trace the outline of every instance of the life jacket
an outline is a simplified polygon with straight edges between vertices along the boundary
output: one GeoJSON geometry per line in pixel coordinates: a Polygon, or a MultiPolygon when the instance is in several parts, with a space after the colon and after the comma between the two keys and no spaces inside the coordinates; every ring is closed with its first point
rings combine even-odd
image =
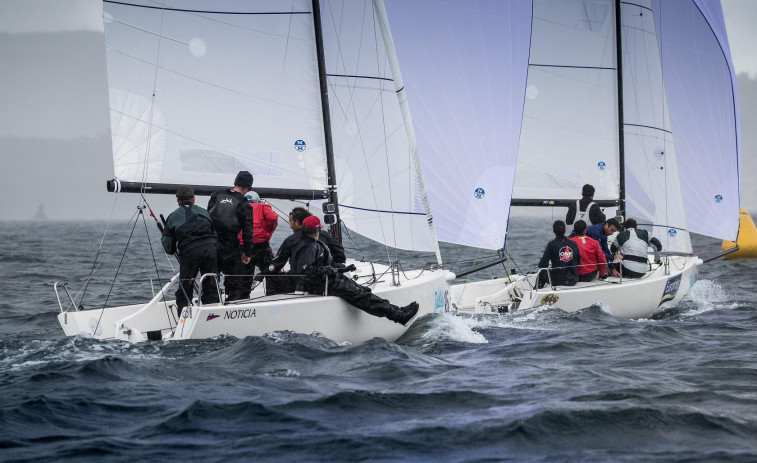
{"type": "Polygon", "coordinates": [[[596,204],[593,201],[588,204],[585,211],[580,211],[580,200],[576,200],[576,220],[583,220],[589,224],[594,225],[590,218],[589,211],[596,204]]]}
{"type": "Polygon", "coordinates": [[[237,215],[237,208],[241,202],[238,196],[234,195],[227,191],[223,191],[216,194],[216,201],[213,207],[209,212],[213,221],[213,223],[217,231],[236,235],[241,229],[241,224],[237,215]]]}
{"type": "Polygon", "coordinates": [[[624,257],[622,262],[623,266],[629,270],[639,273],[646,273],[649,268],[648,259],[648,241],[644,239],[648,236],[646,232],[641,233],[637,233],[637,229],[630,228],[622,232],[618,237],[619,251],[624,257]],[[627,235],[627,240],[623,235],[627,235]],[[639,234],[643,235],[640,238],[639,234]]]}

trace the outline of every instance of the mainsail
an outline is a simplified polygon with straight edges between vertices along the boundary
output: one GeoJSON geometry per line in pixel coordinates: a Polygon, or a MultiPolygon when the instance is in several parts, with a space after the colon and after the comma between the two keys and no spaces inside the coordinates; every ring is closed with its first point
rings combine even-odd
{"type": "Polygon", "coordinates": [[[135,0],[131,2],[105,1],[105,15],[115,174],[119,180],[146,184],[228,185],[238,170],[249,170],[254,176],[254,189],[265,189],[268,195],[285,190],[316,199],[325,197],[326,189],[338,189],[341,218],[349,228],[386,245],[404,249],[433,251],[437,245],[431,235],[416,170],[413,163],[384,43],[392,38],[381,32],[372,1],[325,0],[319,9],[321,29],[315,30],[314,2],[308,0],[247,2],[240,0],[205,2],[135,0]],[[317,51],[318,31],[323,39],[323,56],[330,99],[322,100],[317,51]],[[330,110],[336,184],[330,185],[327,142],[326,102],[330,110]]]}
{"type": "Polygon", "coordinates": [[[257,188],[325,189],[327,185],[325,149],[311,3],[305,0],[281,1],[263,0],[252,3],[241,0],[155,2],[148,0],[120,2],[105,0],[104,13],[115,175],[123,181],[207,185],[228,185],[240,169],[253,172],[257,188]]]}

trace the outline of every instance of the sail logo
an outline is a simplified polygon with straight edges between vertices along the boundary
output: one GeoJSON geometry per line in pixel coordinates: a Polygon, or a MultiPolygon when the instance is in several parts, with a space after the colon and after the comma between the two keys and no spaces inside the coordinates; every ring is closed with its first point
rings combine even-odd
{"type": "Polygon", "coordinates": [[[600,161],[597,165],[599,170],[602,171],[604,171],[606,168],[606,163],[604,161],[600,161]]]}
{"type": "Polygon", "coordinates": [[[665,303],[674,299],[680,286],[682,274],[675,275],[677,276],[669,278],[666,284],[664,291],[659,303],[658,307],[665,303]]]}
{"type": "Polygon", "coordinates": [[[719,194],[715,196],[714,199],[716,203],[720,203],[724,200],[723,199],[722,195],[719,194]]]}
{"type": "Polygon", "coordinates": [[[677,234],[677,231],[674,229],[669,229],[668,232],[669,237],[671,238],[675,238],[677,234]]]}
{"type": "Polygon", "coordinates": [[[294,142],[294,149],[297,151],[302,152],[306,150],[306,142],[303,140],[299,139],[294,142]]]}
{"type": "Polygon", "coordinates": [[[484,189],[479,187],[480,188],[476,188],[474,192],[474,195],[476,199],[482,199],[485,195],[485,191],[484,189]]]}

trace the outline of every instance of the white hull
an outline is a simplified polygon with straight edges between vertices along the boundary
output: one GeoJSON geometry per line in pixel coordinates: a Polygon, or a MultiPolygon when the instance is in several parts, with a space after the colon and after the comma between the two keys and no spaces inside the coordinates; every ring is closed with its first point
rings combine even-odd
{"type": "MultiPolygon", "coordinates": [[[[99,339],[115,339],[133,342],[148,340],[148,332],[161,332],[161,339],[204,339],[226,334],[238,337],[259,336],[272,332],[285,330],[307,334],[318,333],[335,341],[357,343],[376,337],[394,341],[409,328],[383,318],[372,316],[346,303],[338,297],[291,294],[264,296],[260,286],[253,291],[250,300],[233,302],[225,305],[217,304],[188,306],[178,321],[173,301],[164,301],[159,292],[149,303],[103,309],[63,312],[57,317],[67,336],[83,334],[99,339]]],[[[413,321],[427,314],[446,310],[449,283],[455,275],[445,270],[400,272],[400,286],[391,286],[392,272],[387,272],[371,288],[373,293],[401,306],[416,300],[421,308],[413,321]]],[[[355,262],[358,275],[371,275],[371,264],[355,262]]],[[[175,278],[162,289],[163,294],[173,294],[175,278]]],[[[388,267],[374,264],[375,272],[378,276],[387,271],[388,267]]]]}
{"type": "Polygon", "coordinates": [[[697,257],[675,257],[670,257],[667,274],[664,265],[653,265],[653,270],[641,279],[620,279],[612,277],[585,283],[578,283],[575,287],[561,286],[554,289],[548,286],[537,290],[533,289],[536,274],[477,282],[452,286],[450,290],[450,303],[452,310],[462,313],[500,313],[540,306],[553,306],[568,312],[574,312],[598,303],[609,313],[620,318],[633,319],[647,318],[660,309],[675,307],[687,293],[696,280],[698,268],[703,262],[697,257]]]}

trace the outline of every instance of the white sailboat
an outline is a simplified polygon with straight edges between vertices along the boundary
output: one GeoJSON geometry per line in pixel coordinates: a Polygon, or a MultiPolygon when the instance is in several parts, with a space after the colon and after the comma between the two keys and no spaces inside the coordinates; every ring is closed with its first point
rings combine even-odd
{"type": "Polygon", "coordinates": [[[616,207],[620,216],[632,217],[662,242],[666,254],[661,264],[650,257],[650,272],[639,280],[611,278],[570,287],[536,288],[536,273],[451,286],[451,306],[459,312],[496,313],[544,305],[575,311],[600,302],[610,313],[623,318],[647,318],[657,310],[676,305],[694,283],[702,259],[692,253],[689,231],[734,241],[739,229],[739,144],[736,87],[719,0],[686,0],[666,2],[654,0],[527,0],[499,3],[448,1],[441,5],[431,1],[395,2],[387,0],[393,32],[414,112],[419,148],[439,240],[494,250],[503,248],[509,216],[508,204],[523,206],[567,206],[575,201],[585,183],[596,186],[595,200],[603,206],[616,207]]]}
{"type": "MultiPolygon", "coordinates": [[[[238,170],[249,170],[254,176],[254,188],[262,197],[324,201],[325,216],[340,219],[352,230],[387,245],[387,264],[356,262],[355,279],[394,304],[420,303],[419,316],[446,309],[446,296],[453,274],[443,269],[402,270],[392,259],[388,247],[439,253],[424,203],[426,194],[410,148],[412,138],[407,111],[402,109],[392,81],[400,79],[388,30],[382,30],[376,17],[382,11],[369,0],[354,1],[264,0],[252,3],[240,0],[198,1],[105,0],[103,13],[108,71],[115,177],[108,187],[115,192],[174,193],[179,185],[193,185],[196,194],[208,194],[228,184],[238,170]]],[[[197,299],[177,318],[172,296],[179,275],[162,284],[148,303],[83,310],[64,284],[55,284],[61,312],[58,318],[67,336],[83,333],[98,338],[137,342],[149,339],[196,339],[228,334],[241,337],[282,330],[321,334],[336,341],[359,342],[378,336],[393,341],[408,328],[364,313],[336,297],[295,294],[264,296],[260,287],[246,300],[205,306],[197,299]]]]}

